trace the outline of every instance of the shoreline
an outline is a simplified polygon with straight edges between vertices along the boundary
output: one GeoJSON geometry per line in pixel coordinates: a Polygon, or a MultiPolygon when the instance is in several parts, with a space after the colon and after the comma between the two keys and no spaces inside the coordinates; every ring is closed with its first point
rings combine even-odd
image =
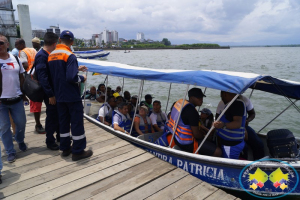
{"type": "Polygon", "coordinates": [[[220,46],[222,47],[214,48],[216,47],[208,48],[199,48],[195,47],[193,48],[174,48],[176,47],[170,48],[94,48],[96,47],[90,48],[74,48],[75,51],[83,51],[94,50],[101,49],[109,51],[116,50],[122,50],[126,51],[137,50],[186,50],[203,49],[230,49],[230,46],[220,46]]]}

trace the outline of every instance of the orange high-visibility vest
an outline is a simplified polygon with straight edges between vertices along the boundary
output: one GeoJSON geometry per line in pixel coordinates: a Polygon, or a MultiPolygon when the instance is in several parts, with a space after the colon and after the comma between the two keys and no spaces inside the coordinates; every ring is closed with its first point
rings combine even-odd
{"type": "Polygon", "coordinates": [[[35,57],[37,53],[35,49],[33,48],[25,48],[22,50],[20,51],[24,51],[27,56],[28,66],[27,70],[26,68],[27,73],[33,66],[35,57]]]}

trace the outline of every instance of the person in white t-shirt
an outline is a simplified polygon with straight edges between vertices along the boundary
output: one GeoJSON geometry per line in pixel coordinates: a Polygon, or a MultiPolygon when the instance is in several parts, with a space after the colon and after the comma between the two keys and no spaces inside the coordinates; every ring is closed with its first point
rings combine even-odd
{"type": "MultiPolygon", "coordinates": [[[[248,135],[247,140],[245,140],[246,144],[244,149],[243,151],[245,155],[244,156],[247,160],[247,145],[248,145],[252,148],[253,154],[253,159],[256,160],[257,160],[264,157],[265,156],[264,151],[264,147],[263,143],[254,130],[249,126],[249,122],[250,122],[254,119],[256,114],[255,113],[254,107],[250,100],[250,99],[243,95],[240,95],[238,98],[243,101],[246,107],[247,112],[246,127],[245,127],[247,131],[248,135]]],[[[223,101],[221,100],[218,105],[216,112],[216,118],[218,118],[218,117],[224,109],[226,105],[225,105],[223,101]]]]}
{"type": "Polygon", "coordinates": [[[161,110],[161,102],[159,100],[155,100],[153,103],[153,111],[150,116],[151,121],[154,128],[155,132],[162,132],[164,129],[164,125],[168,122],[167,115],[163,112],[161,110]]]}
{"type": "Polygon", "coordinates": [[[100,122],[105,124],[106,125],[111,126],[112,123],[113,111],[116,106],[116,101],[114,96],[109,96],[107,102],[103,104],[99,110],[98,119],[100,122]]]}
{"type": "Polygon", "coordinates": [[[15,139],[18,144],[21,151],[26,151],[27,147],[24,142],[25,134],[26,118],[23,100],[29,101],[22,93],[21,88],[23,84],[24,80],[23,74],[25,71],[22,65],[17,58],[7,52],[7,48],[9,47],[9,43],[7,39],[4,35],[0,35],[0,96],[0,133],[1,139],[4,145],[7,156],[8,162],[14,162],[16,158],[16,151],[14,148],[12,137],[12,133],[10,128],[11,124],[10,125],[9,111],[16,126],[16,130],[15,139]]]}

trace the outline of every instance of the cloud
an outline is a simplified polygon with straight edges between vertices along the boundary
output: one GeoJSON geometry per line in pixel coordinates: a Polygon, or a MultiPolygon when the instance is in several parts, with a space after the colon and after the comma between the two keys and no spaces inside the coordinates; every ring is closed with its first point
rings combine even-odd
{"type": "Polygon", "coordinates": [[[146,1],[130,0],[116,1],[101,0],[78,1],[68,0],[60,1],[56,0],[46,1],[42,0],[38,1],[28,0],[13,0],[14,8],[19,4],[25,4],[29,5],[32,25],[32,29],[45,29],[51,25],[59,25],[61,29],[68,29],[74,32],[75,36],[81,38],[91,38],[92,33],[100,33],[105,27],[110,30],[117,30],[120,37],[128,39],[135,39],[137,32],[144,32],[146,38],[157,40],[167,37],[173,44],[180,43],[185,43],[185,41],[208,42],[226,44],[259,44],[264,42],[271,44],[300,43],[299,35],[300,25],[300,3],[296,0],[255,0],[251,1],[233,0],[207,0],[203,1],[191,0],[180,1],[172,0],[158,0],[146,1]]]}

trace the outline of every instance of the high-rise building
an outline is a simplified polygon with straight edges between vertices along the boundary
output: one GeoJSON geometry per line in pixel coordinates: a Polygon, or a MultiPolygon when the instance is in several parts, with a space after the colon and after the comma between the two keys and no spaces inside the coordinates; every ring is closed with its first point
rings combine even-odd
{"type": "Polygon", "coordinates": [[[118,42],[118,32],[114,30],[112,32],[111,30],[112,38],[112,42],[118,42]]]}
{"type": "Polygon", "coordinates": [[[48,32],[52,32],[58,35],[59,36],[60,36],[60,32],[61,34],[59,26],[51,26],[47,29],[45,30],[48,32]]]}
{"type": "Polygon", "coordinates": [[[138,32],[137,35],[137,40],[143,42],[145,40],[144,37],[144,33],[140,32],[138,32]]]}
{"type": "Polygon", "coordinates": [[[106,30],[106,27],[102,33],[102,40],[105,42],[103,43],[108,43],[109,41],[109,30],[106,30]]]}

